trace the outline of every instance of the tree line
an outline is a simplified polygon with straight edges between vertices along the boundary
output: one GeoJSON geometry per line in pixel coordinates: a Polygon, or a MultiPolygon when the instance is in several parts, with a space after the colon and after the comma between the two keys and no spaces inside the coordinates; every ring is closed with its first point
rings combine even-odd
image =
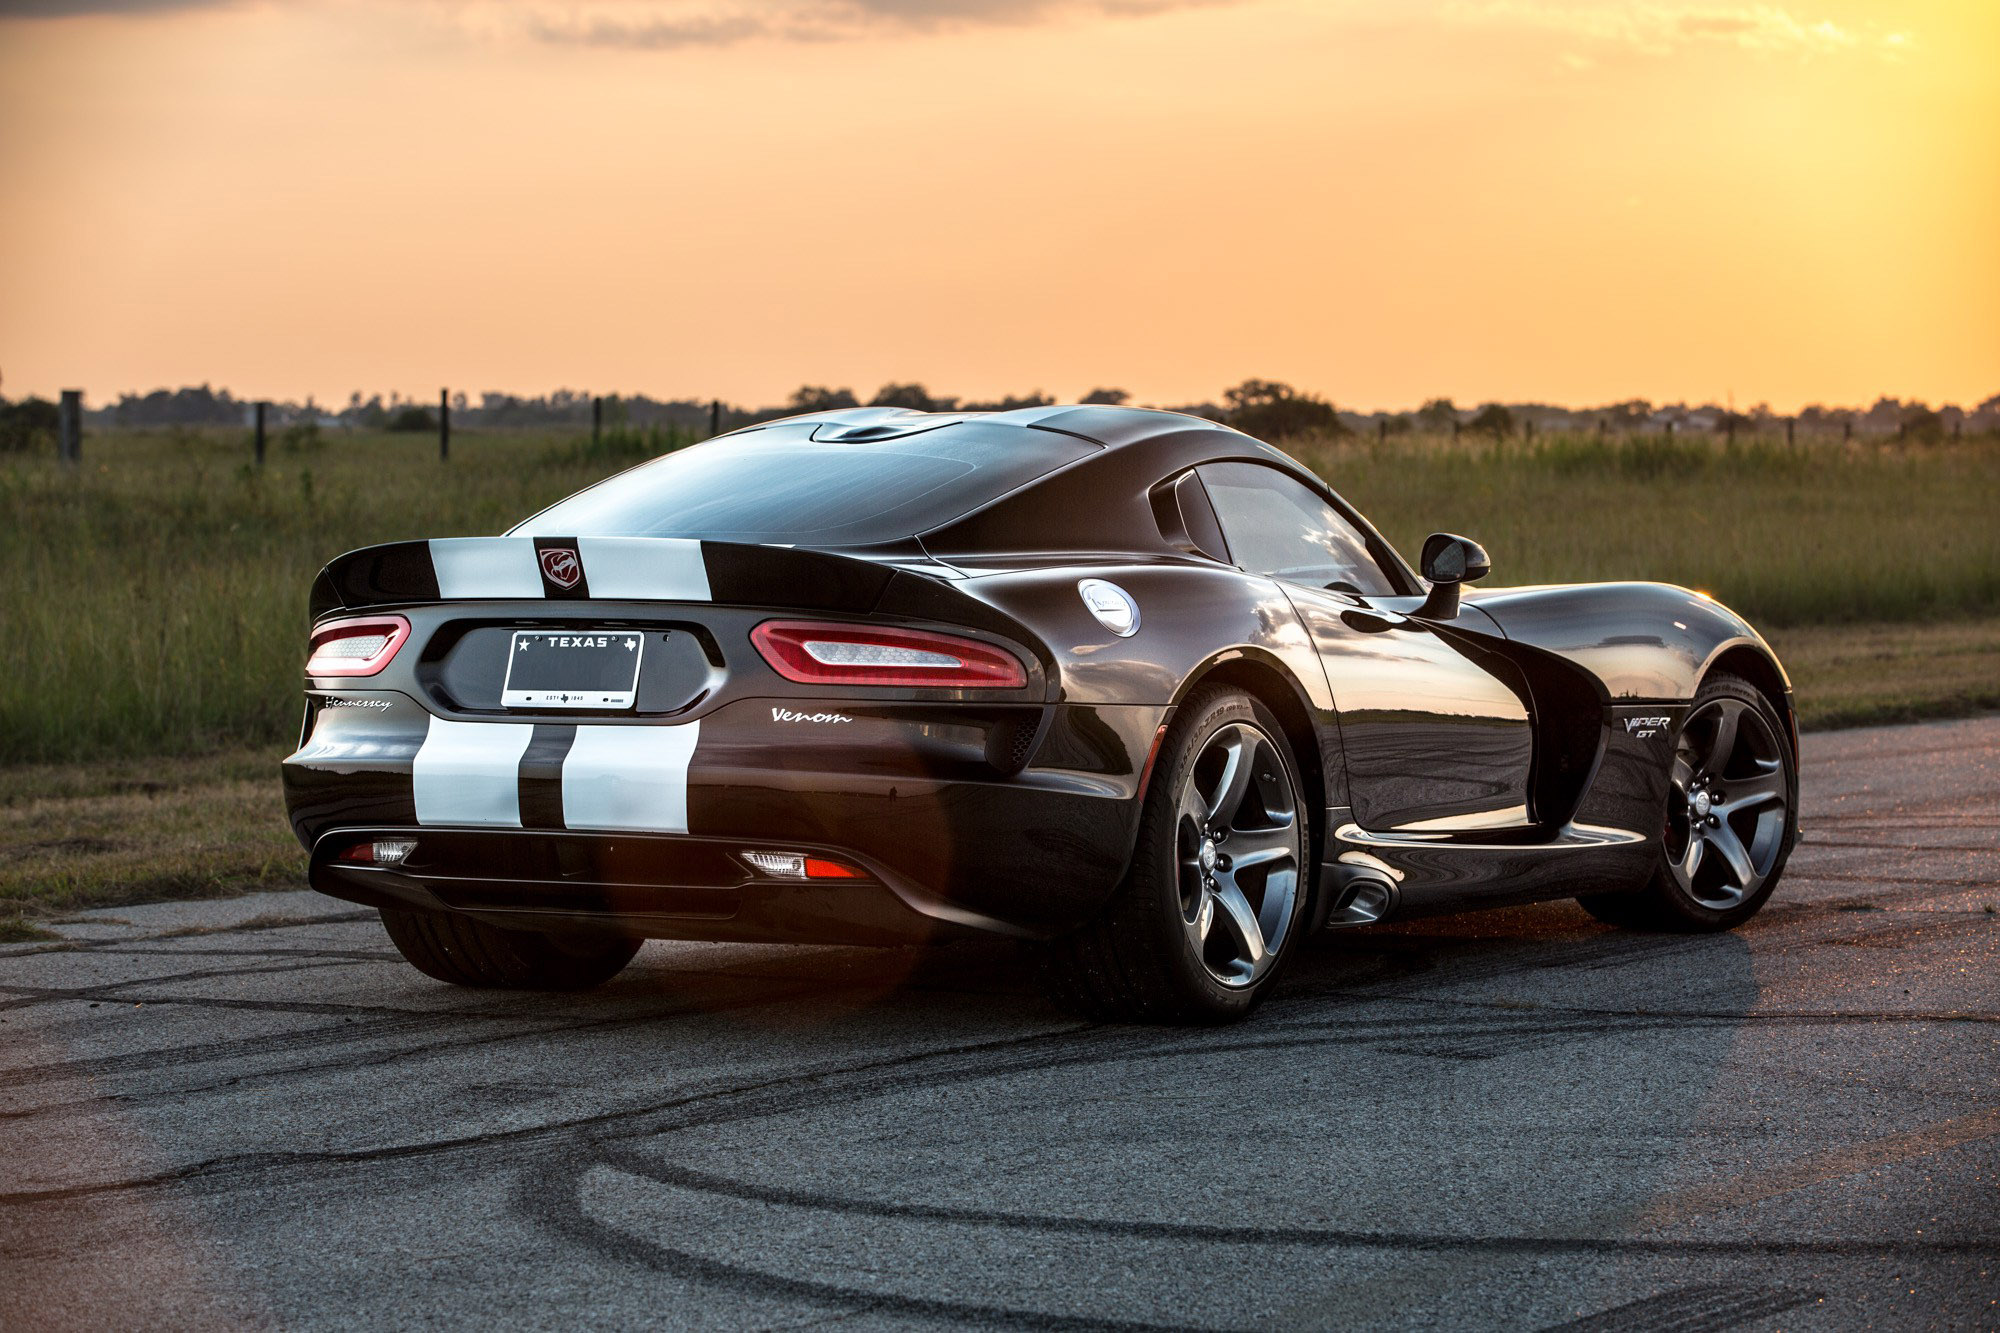
{"type": "MultiPolygon", "coordinates": [[[[1761,404],[1742,412],[1715,404],[1657,404],[1638,398],[1583,409],[1540,403],[1487,402],[1465,407],[1438,396],[1409,411],[1355,412],[1281,381],[1252,378],[1223,391],[1219,400],[1167,405],[1171,409],[1220,421],[1266,439],[1353,434],[1464,433],[1502,438],[1531,432],[1676,430],[1722,433],[1784,431],[1788,422],[1811,431],[1930,440],[1963,433],[2000,434],[2000,393],[1970,409],[1883,396],[1867,409],[1810,405],[1788,419],[1761,404]]],[[[864,401],[852,388],[803,384],[780,404],[755,408],[691,399],[658,400],[644,395],[594,395],[570,388],[532,397],[487,390],[475,401],[462,391],[448,399],[454,427],[562,429],[597,423],[704,434],[716,423],[727,429],[791,415],[865,406],[899,407],[923,411],[993,412],[1052,405],[1058,400],[1042,391],[984,401],[934,393],[919,382],[890,382],[864,401]]],[[[84,415],[95,428],[236,427],[246,424],[253,401],[205,385],[127,394],[84,415]]],[[[436,432],[438,402],[356,392],[338,409],[313,401],[271,403],[267,415],[273,429],[303,432],[342,429],[436,432]]],[[[0,452],[52,446],[58,426],[57,406],[31,396],[14,403],[0,397],[0,452]]],[[[1123,405],[1132,401],[1124,389],[1098,386],[1076,400],[1084,404],[1123,405]]]]}

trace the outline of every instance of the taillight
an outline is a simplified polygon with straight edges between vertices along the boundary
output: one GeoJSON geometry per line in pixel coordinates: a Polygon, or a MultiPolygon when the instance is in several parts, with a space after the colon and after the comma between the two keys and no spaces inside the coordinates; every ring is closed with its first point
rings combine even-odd
{"type": "Polygon", "coordinates": [[[746,850],[740,853],[746,863],[765,878],[800,880],[825,879],[867,879],[866,872],[836,859],[795,852],[746,850]]]}
{"type": "Polygon", "coordinates": [[[375,675],[386,666],[410,635],[410,623],[399,615],[332,622],[313,631],[305,673],[311,676],[354,677],[375,675]]]}
{"type": "Polygon", "coordinates": [[[392,865],[402,863],[416,847],[416,841],[409,839],[385,839],[357,843],[340,853],[335,859],[342,862],[372,865],[392,865]]]}
{"type": "Polygon", "coordinates": [[[1019,688],[1027,683],[1021,663],[1009,652],[973,639],[925,631],[835,623],[768,621],[753,628],[751,638],[767,662],[782,676],[796,682],[814,684],[996,688],[1019,688]]]}

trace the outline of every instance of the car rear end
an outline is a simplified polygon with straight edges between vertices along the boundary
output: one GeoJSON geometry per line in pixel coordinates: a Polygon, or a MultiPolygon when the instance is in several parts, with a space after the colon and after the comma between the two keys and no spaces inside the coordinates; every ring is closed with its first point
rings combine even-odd
{"type": "Polygon", "coordinates": [[[301,744],[283,765],[288,809],[319,891],[369,905],[466,913],[493,924],[545,930],[584,925],[651,937],[889,943],[967,932],[1050,935],[1087,918],[1116,884],[1130,849],[1140,768],[1159,719],[1144,710],[1078,710],[1061,704],[1051,653],[1028,627],[985,604],[943,567],[741,543],[666,537],[520,535],[401,543],[354,552],[330,564],[316,587],[301,744]]]}

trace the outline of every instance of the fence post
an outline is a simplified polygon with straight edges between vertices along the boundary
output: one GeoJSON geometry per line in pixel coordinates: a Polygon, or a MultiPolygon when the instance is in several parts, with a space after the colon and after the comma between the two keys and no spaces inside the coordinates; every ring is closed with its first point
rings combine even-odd
{"type": "Polygon", "coordinates": [[[721,433],[721,404],[719,400],[712,400],[710,416],[710,438],[717,436],[721,433]]]}
{"type": "Polygon", "coordinates": [[[1725,432],[1727,445],[1734,446],[1736,434],[1736,421],[1733,413],[1725,419],[1725,432]]]}
{"type": "Polygon", "coordinates": [[[81,461],[81,390],[64,389],[60,392],[59,415],[59,458],[68,465],[74,465],[81,461]]]}
{"type": "Polygon", "coordinates": [[[600,439],[602,423],[602,396],[593,396],[591,403],[591,438],[594,445],[600,439]]]}
{"type": "Polygon", "coordinates": [[[1378,419],[1377,426],[1378,444],[1386,444],[1386,439],[1388,424],[1387,417],[1378,419]]]}
{"type": "Polygon", "coordinates": [[[1786,439],[1787,447],[1790,448],[1795,445],[1795,436],[1796,418],[1787,418],[1786,423],[1786,439]]]}
{"type": "Polygon", "coordinates": [[[450,434],[450,408],[448,388],[440,388],[439,434],[439,456],[441,462],[448,461],[450,434]]]}
{"type": "Polygon", "coordinates": [[[1669,418],[1665,423],[1665,429],[1664,434],[1667,439],[1671,439],[1674,433],[1675,422],[1669,418]]]}
{"type": "Polygon", "coordinates": [[[266,412],[267,404],[263,401],[258,401],[253,404],[253,446],[255,463],[260,467],[265,463],[266,453],[266,412]]]}
{"type": "Polygon", "coordinates": [[[1851,442],[1853,435],[1853,423],[1851,418],[1843,419],[1843,442],[1851,442]]]}
{"type": "Polygon", "coordinates": [[[1608,436],[1610,422],[1608,417],[1600,417],[1598,420],[1598,433],[1601,439],[1608,436]]]}
{"type": "Polygon", "coordinates": [[[1452,439],[1456,442],[1460,437],[1462,422],[1454,415],[1451,425],[1452,439]]]}
{"type": "Polygon", "coordinates": [[[1534,437],[1535,424],[1532,418],[1524,418],[1524,443],[1532,445],[1534,437]]]}

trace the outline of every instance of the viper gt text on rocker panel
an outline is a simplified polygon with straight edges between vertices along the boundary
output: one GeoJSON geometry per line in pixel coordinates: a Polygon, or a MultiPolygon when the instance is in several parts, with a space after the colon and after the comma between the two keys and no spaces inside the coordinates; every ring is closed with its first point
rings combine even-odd
{"type": "Polygon", "coordinates": [[[1654,583],[1472,589],[1489,560],[1473,540],[1440,533],[1424,543],[1420,574],[1322,480],[1274,447],[1197,417],[1122,408],[1050,407],[988,415],[855,408],[767,423],[673,453],[577,493],[498,537],[401,542],[339,556],[315,582],[302,742],[283,766],[288,807],[318,891],[378,908],[400,952],[430,977],[473,986],[582,987],[617,973],[645,938],[894,944],[985,934],[1032,941],[1056,998],[1093,1016],[1199,1022],[1241,1015],[1267,991],[1303,935],[1405,915],[1573,896],[1604,921],[1655,928],[1721,930],[1749,918],[1771,894],[1795,837],[1797,742],[1789,682],[1768,646],[1745,621],[1701,594],[1654,583]]]}

